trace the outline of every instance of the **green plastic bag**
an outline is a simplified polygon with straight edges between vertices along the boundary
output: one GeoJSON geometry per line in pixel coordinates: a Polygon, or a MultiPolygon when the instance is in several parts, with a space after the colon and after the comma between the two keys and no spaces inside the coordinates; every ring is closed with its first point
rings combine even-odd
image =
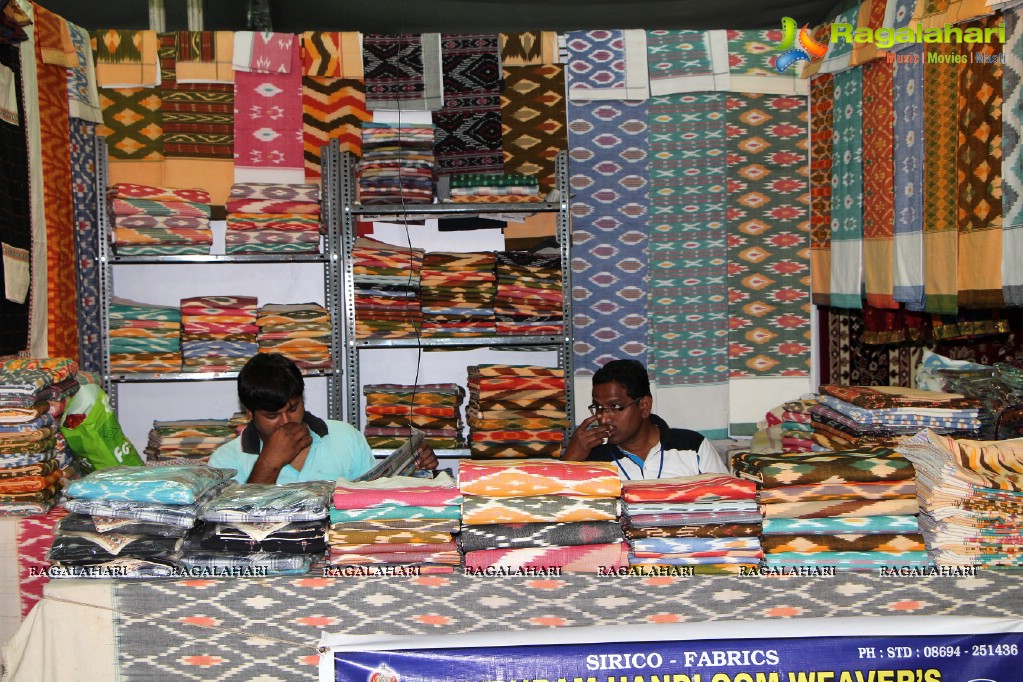
{"type": "Polygon", "coordinates": [[[71,414],[86,414],[84,421],[72,428],[61,425],[61,430],[70,448],[80,457],[85,468],[92,470],[121,465],[144,466],[144,463],[133,445],[125,436],[114,412],[110,406],[109,396],[96,384],[86,384],[68,402],[64,417],[65,422],[71,414]]]}

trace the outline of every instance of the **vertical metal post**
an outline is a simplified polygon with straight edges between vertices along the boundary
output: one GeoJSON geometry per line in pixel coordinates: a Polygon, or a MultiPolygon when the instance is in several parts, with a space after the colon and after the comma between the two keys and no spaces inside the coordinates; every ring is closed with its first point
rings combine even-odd
{"type": "Polygon", "coordinates": [[[109,396],[112,409],[117,410],[117,384],[111,376],[110,351],[110,323],[109,312],[113,291],[109,241],[110,231],[107,197],[108,175],[108,158],[105,138],[97,135],[95,139],[94,156],[96,172],[97,229],[97,251],[99,275],[98,287],[101,349],[100,358],[100,369],[103,388],[109,396]]]}

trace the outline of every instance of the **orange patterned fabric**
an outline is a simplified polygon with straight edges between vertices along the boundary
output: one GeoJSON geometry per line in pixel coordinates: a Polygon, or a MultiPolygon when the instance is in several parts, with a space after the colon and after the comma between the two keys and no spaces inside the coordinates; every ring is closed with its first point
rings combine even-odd
{"type": "Polygon", "coordinates": [[[554,462],[547,460],[530,459],[513,461],[463,461],[459,467],[459,487],[464,494],[494,497],[514,497],[548,495],[563,495],[583,497],[618,497],[621,492],[621,484],[616,465],[609,462],[554,462]]]}
{"type": "Polygon", "coordinates": [[[834,76],[826,73],[811,80],[811,153],[810,170],[811,214],[811,270],[813,302],[818,305],[830,305],[831,252],[830,254],[833,137],[834,111],[834,76]]]}
{"type": "Polygon", "coordinates": [[[863,226],[864,234],[863,259],[866,300],[869,305],[880,308],[898,308],[894,298],[894,170],[892,163],[894,147],[893,65],[885,60],[876,60],[863,67],[863,226]]]}

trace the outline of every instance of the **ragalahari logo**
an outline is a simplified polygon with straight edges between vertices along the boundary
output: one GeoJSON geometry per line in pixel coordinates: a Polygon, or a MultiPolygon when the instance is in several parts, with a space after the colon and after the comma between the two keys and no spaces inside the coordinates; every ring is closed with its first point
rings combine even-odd
{"type": "Polygon", "coordinates": [[[797,23],[792,17],[782,17],[783,38],[778,47],[783,53],[776,58],[776,67],[779,73],[783,73],[792,65],[799,61],[814,62],[824,57],[828,49],[828,44],[822,44],[818,42],[811,36],[807,25],[797,31],[797,23]]]}

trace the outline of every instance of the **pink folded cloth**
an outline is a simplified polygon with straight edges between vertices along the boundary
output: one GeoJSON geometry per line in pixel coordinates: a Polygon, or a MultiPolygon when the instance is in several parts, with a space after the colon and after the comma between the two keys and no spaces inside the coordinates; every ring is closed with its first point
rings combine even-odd
{"type": "Polygon", "coordinates": [[[292,213],[314,215],[318,215],[322,209],[319,202],[286,201],[251,199],[229,199],[226,205],[227,214],[254,213],[287,214],[292,213]]]}
{"type": "Polygon", "coordinates": [[[558,568],[565,572],[575,572],[592,573],[613,568],[620,569],[628,566],[628,543],[620,543],[532,548],[496,549],[479,550],[467,552],[465,556],[465,571],[489,569],[502,569],[512,571],[520,569],[543,569],[558,568]]]}
{"type": "Polygon", "coordinates": [[[335,488],[333,499],[335,508],[341,510],[362,509],[380,506],[406,505],[427,507],[460,505],[462,501],[462,494],[456,487],[422,486],[381,489],[349,488],[339,485],[335,488]]]}

